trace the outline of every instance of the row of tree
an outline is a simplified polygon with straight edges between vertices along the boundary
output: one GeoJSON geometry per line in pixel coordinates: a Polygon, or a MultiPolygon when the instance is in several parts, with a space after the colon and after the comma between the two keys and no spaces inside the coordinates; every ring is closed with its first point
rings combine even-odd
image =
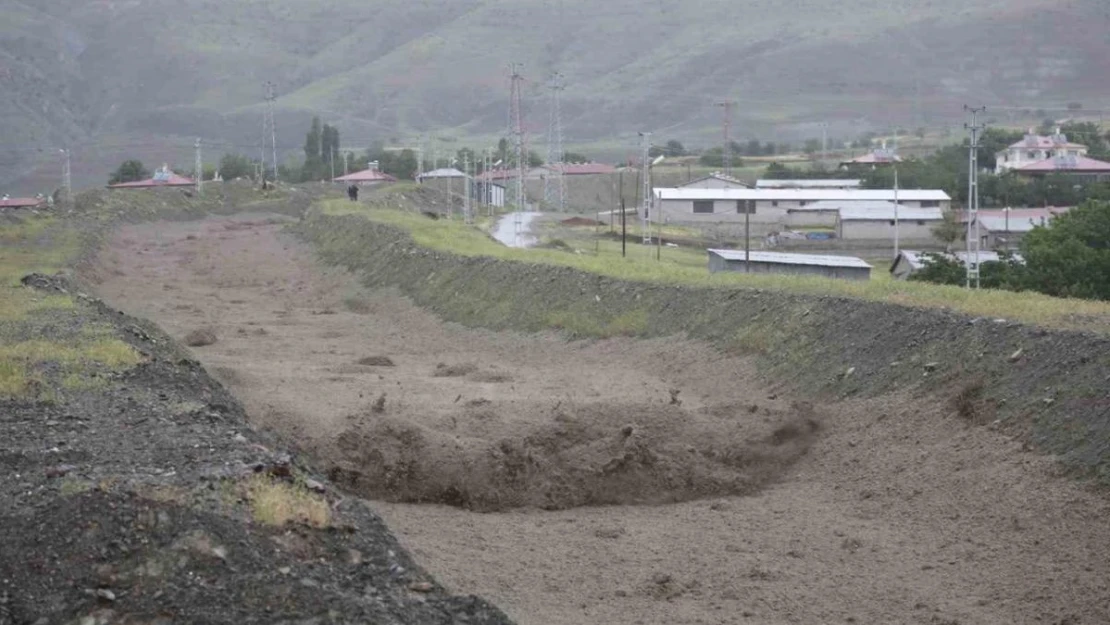
{"type": "MultiPolygon", "coordinates": [[[[1089,201],[1053,219],[1045,226],[1036,227],[1024,237],[1020,244],[1020,259],[1013,254],[1001,253],[999,261],[980,263],[980,282],[982,287],[1020,291],[1034,291],[1054,296],[1110,300],[1110,201],[1089,201]]],[[[945,284],[964,285],[966,270],[962,263],[941,254],[929,254],[924,268],[910,279],[945,284]]]]}

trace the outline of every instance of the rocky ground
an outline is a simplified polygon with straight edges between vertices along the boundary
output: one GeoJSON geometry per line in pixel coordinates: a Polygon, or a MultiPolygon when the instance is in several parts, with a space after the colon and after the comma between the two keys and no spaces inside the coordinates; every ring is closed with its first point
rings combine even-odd
{"type": "MultiPolygon", "coordinates": [[[[0,400],[0,548],[0,625],[155,623],[287,623],[508,624],[508,618],[480,598],[450,594],[414,560],[363,501],[346,495],[280,441],[251,427],[242,406],[183,348],[152,324],[110,309],[76,282],[63,277],[31,276],[22,285],[4,286],[4,302],[54,298],[55,307],[0,322],[0,347],[24,359],[33,353],[34,379],[0,400]],[[78,373],[63,374],[85,356],[70,356],[64,347],[91,336],[113,347],[117,338],[137,354],[136,362],[112,368],[85,362],[78,373]]],[[[161,205],[187,209],[190,201],[175,193],[161,205]]],[[[97,194],[90,202],[99,206],[117,201],[97,194]]],[[[86,232],[114,218],[86,221],[86,232]]],[[[5,264],[18,256],[0,255],[5,264]]]]}
{"type": "MultiPolygon", "coordinates": [[[[281,220],[258,214],[200,222],[131,226],[118,233],[87,277],[110,303],[158,322],[174,339],[208,331],[192,353],[244,403],[250,422],[291,442],[346,491],[365,495],[414,556],[452,591],[487,596],[523,624],[633,623],[1097,623],[1110,621],[1110,566],[1100,554],[1110,538],[1103,521],[1110,508],[1103,494],[1068,478],[1065,469],[1102,467],[1097,402],[1105,399],[1102,339],[923,311],[901,311],[864,303],[760,293],[722,293],[611,283],[567,270],[498,264],[421,252],[394,234],[349,220],[323,220],[297,228],[331,259],[356,269],[363,280],[318,261],[312,249],[290,237],[281,220]],[[956,387],[958,358],[965,349],[976,353],[977,385],[956,387]],[[543,327],[555,313],[588,340],[568,342],[566,334],[512,332],[543,327]],[[1042,453],[1068,432],[1074,437],[1064,464],[1042,453]],[[443,316],[498,331],[444,323],[443,316]],[[1060,384],[1061,366],[1074,384],[1060,384]],[[646,341],[621,334],[658,335],[646,341]]],[[[234,543],[216,534],[212,542],[234,554],[234,543]]]]}

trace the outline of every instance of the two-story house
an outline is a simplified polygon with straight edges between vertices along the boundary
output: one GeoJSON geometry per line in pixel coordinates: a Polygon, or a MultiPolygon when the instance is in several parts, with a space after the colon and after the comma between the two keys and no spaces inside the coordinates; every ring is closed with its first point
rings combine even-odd
{"type": "Polygon", "coordinates": [[[1089,149],[1086,145],[1070,142],[1058,127],[1053,135],[1045,136],[1037,135],[1031,128],[1023,139],[996,153],[996,164],[995,173],[1000,174],[1007,171],[1024,167],[1031,164],[1059,157],[1085,157],[1089,149]]]}

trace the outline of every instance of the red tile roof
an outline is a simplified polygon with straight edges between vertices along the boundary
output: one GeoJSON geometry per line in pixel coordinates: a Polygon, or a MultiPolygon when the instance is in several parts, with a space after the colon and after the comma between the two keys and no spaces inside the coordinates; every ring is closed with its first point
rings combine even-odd
{"type": "Polygon", "coordinates": [[[9,198],[7,199],[0,199],[0,208],[33,208],[45,205],[45,199],[33,198],[9,198]]]}
{"type": "Polygon", "coordinates": [[[1110,173],[1110,163],[1083,156],[1066,156],[1062,157],[1055,157],[1035,162],[1013,170],[1019,173],[1077,172],[1082,173],[1110,173]]]}
{"type": "Polygon", "coordinates": [[[616,172],[616,168],[611,165],[600,163],[568,163],[560,165],[547,165],[547,169],[561,169],[564,175],[592,175],[611,174],[616,172]]]}
{"type": "Polygon", "coordinates": [[[1019,148],[1020,149],[1057,149],[1061,148],[1078,149],[1086,149],[1086,145],[1074,143],[1067,140],[1065,136],[1061,136],[1060,139],[1052,136],[1028,135],[1021,140],[1010,145],[1009,149],[1019,148]]]}
{"type": "Polygon", "coordinates": [[[362,171],[356,172],[343,176],[335,178],[334,182],[396,182],[396,177],[373,169],[368,169],[362,171]]]}
{"type": "Polygon", "coordinates": [[[492,169],[476,176],[477,180],[488,180],[493,181],[511,179],[516,177],[517,173],[517,169],[492,169]]]}

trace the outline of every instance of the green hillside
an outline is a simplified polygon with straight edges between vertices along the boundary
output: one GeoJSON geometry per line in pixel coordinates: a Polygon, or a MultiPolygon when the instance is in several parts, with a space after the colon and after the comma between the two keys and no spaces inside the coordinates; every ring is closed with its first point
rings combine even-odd
{"type": "Polygon", "coordinates": [[[736,135],[786,139],[816,135],[819,121],[829,120],[833,136],[854,136],[870,128],[953,124],[965,103],[1053,109],[1074,101],[1094,109],[1109,101],[1110,44],[1104,28],[1110,18],[1105,0],[733,0],[328,0],[0,0],[0,83],[10,95],[0,105],[0,174],[0,183],[25,177],[51,160],[39,149],[74,144],[91,180],[102,164],[139,147],[158,152],[165,145],[188,146],[194,135],[255,151],[261,132],[260,105],[266,80],[277,84],[279,142],[291,152],[299,146],[307,118],[315,112],[342,128],[347,146],[378,140],[412,142],[422,133],[492,141],[507,125],[508,61],[523,62],[530,133],[539,136],[546,128],[543,79],[556,68],[566,76],[565,119],[567,140],[580,144],[621,144],[644,128],[699,144],[715,140],[721,112],[713,103],[725,98],[737,100],[736,135]],[[80,149],[100,141],[97,157],[80,149]]]}

